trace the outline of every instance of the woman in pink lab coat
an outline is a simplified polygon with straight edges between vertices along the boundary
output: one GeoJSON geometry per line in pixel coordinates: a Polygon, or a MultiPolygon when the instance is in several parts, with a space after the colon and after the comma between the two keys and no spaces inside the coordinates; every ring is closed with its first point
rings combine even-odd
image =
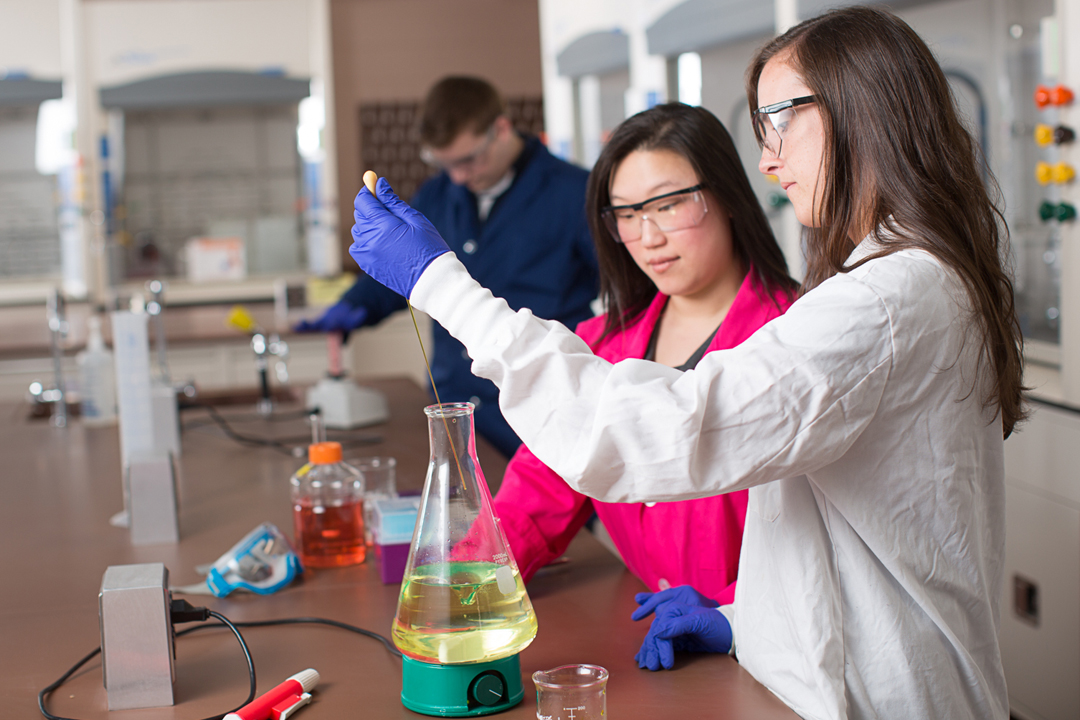
{"type": "MultiPolygon", "coordinates": [[[[747,178],[730,136],[716,117],[704,109],[671,102],[633,116],[616,129],[588,179],[587,212],[601,267],[601,299],[609,312],[579,324],[576,331],[600,357],[614,363],[630,359],[654,361],[671,367],[673,373],[691,370],[706,352],[737,346],[767,322],[783,313],[794,298],[796,283],[788,276],[786,264],[747,178]]],[[[684,501],[656,503],[603,503],[577,493],[522,445],[509,464],[493,504],[526,582],[542,567],[561,555],[595,511],[629,569],[654,592],[686,584],[722,605],[733,601],[747,501],[746,491],[684,501]]]]}

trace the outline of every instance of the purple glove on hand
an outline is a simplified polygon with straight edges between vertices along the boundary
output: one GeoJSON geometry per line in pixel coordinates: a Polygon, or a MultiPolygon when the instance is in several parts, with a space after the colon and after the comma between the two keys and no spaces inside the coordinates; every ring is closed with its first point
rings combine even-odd
{"type": "Polygon", "coordinates": [[[635,600],[640,606],[632,615],[632,620],[637,621],[642,619],[653,613],[657,607],[672,601],[709,608],[719,607],[719,603],[703,595],[689,585],[676,586],[657,593],[639,593],[635,596],[635,600]]]}
{"type": "Polygon", "coordinates": [[[327,309],[325,313],[317,319],[300,321],[294,328],[296,332],[340,332],[347,337],[349,332],[362,326],[368,318],[368,310],[363,306],[354,306],[345,301],[340,301],[327,309]]]}
{"type": "Polygon", "coordinates": [[[640,620],[652,613],[656,615],[641,648],[635,657],[640,667],[655,671],[662,668],[671,669],[674,665],[674,651],[706,652],[727,653],[731,649],[732,633],[728,620],[716,609],[720,605],[688,586],[681,586],[657,593],[639,593],[635,599],[641,606],[632,615],[632,620],[640,620]]]}
{"type": "Polygon", "coordinates": [[[350,249],[350,254],[364,272],[393,291],[408,298],[422,273],[435,258],[450,250],[438,232],[425,217],[398,198],[384,178],[380,178],[376,186],[377,198],[372,196],[366,187],[361,189],[354,201],[354,225],[352,231],[354,241],[350,249]]]}

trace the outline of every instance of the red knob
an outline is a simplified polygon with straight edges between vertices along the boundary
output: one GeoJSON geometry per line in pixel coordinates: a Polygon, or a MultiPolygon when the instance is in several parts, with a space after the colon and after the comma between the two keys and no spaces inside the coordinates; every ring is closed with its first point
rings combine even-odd
{"type": "Polygon", "coordinates": [[[1062,85],[1058,85],[1050,90],[1050,102],[1055,105],[1065,105],[1070,103],[1074,97],[1074,92],[1062,85]]]}
{"type": "Polygon", "coordinates": [[[1038,85],[1034,93],[1034,102],[1039,109],[1043,109],[1050,104],[1050,89],[1042,85],[1038,85]]]}
{"type": "Polygon", "coordinates": [[[1052,88],[1041,85],[1037,86],[1034,95],[1034,102],[1039,109],[1043,109],[1050,105],[1068,105],[1074,98],[1074,93],[1068,88],[1060,84],[1052,88]]]}

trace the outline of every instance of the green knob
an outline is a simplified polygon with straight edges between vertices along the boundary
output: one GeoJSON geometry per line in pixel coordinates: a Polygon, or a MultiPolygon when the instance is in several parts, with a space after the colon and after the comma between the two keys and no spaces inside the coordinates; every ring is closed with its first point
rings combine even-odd
{"type": "Polygon", "coordinates": [[[1045,201],[1039,205],[1038,212],[1042,221],[1048,221],[1054,218],[1056,209],[1055,204],[1045,201]]]}
{"type": "Polygon", "coordinates": [[[473,698],[480,704],[486,706],[492,706],[504,702],[505,698],[506,687],[503,681],[498,675],[492,674],[485,674],[477,678],[474,683],[472,689],[473,698]]]}
{"type": "Polygon", "coordinates": [[[1077,213],[1075,206],[1071,204],[1062,202],[1058,205],[1055,211],[1056,218],[1060,222],[1064,222],[1076,219],[1077,213]]]}

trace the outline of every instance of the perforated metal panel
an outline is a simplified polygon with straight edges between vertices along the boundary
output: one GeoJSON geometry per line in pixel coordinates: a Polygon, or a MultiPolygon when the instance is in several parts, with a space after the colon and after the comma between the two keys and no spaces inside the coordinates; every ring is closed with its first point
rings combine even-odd
{"type": "MultiPolygon", "coordinates": [[[[397,102],[393,103],[369,103],[360,106],[361,154],[361,171],[372,170],[388,180],[400,197],[410,198],[427,178],[436,172],[420,160],[419,117],[421,102],[397,102]]],[[[516,130],[528,135],[541,135],[543,131],[543,107],[541,98],[520,97],[506,99],[507,113],[516,130]]]]}
{"type": "Polygon", "coordinates": [[[55,177],[38,174],[35,167],[37,106],[24,107],[0,107],[0,278],[56,276],[60,271],[60,246],[55,197],[57,190],[55,177]]]}
{"type": "Polygon", "coordinates": [[[297,107],[285,106],[130,111],[124,115],[125,176],[119,213],[126,251],[126,276],[182,274],[182,248],[189,238],[207,235],[226,225],[245,238],[250,273],[301,271],[303,261],[300,160],[296,148],[297,107]]]}

